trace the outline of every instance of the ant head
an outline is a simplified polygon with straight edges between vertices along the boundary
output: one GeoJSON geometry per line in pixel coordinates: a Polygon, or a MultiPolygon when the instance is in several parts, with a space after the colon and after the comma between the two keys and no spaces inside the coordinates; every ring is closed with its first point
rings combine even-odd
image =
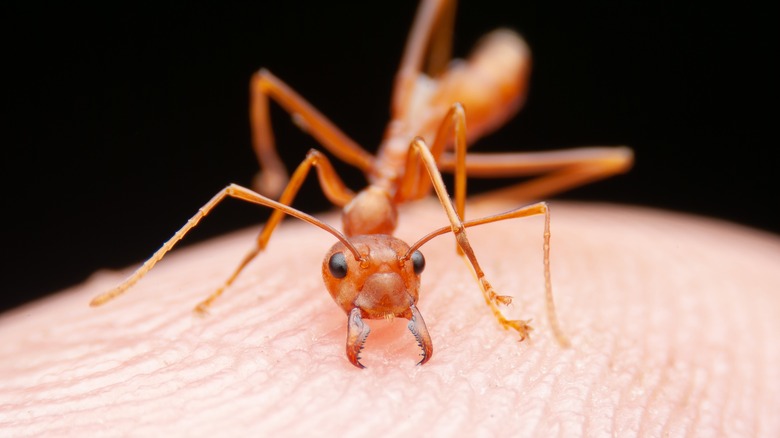
{"type": "Polygon", "coordinates": [[[322,273],[325,284],[333,299],[348,313],[354,308],[359,308],[364,318],[373,319],[393,317],[410,317],[410,306],[416,303],[419,295],[420,275],[425,265],[424,257],[418,250],[408,255],[409,246],[401,240],[388,235],[363,235],[351,238],[350,241],[361,255],[359,259],[341,242],[335,244],[326,255],[322,267],[322,273]]]}

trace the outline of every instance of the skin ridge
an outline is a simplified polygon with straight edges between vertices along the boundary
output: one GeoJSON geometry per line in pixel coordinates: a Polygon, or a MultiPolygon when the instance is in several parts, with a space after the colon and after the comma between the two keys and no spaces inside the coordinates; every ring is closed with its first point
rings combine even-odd
{"type": "MultiPolygon", "coordinates": [[[[126,274],[101,272],[81,286],[3,315],[0,321],[0,347],[0,430],[13,436],[107,434],[307,433],[315,423],[323,433],[338,433],[356,408],[377,413],[356,423],[354,434],[386,429],[401,433],[423,430],[442,435],[464,431],[533,435],[713,434],[731,436],[776,436],[780,426],[774,412],[780,404],[780,348],[773,340],[779,324],[776,286],[779,274],[770,267],[780,254],[778,237],[719,222],[637,208],[555,202],[553,208],[553,259],[563,327],[572,335],[572,349],[558,348],[544,323],[538,218],[492,225],[471,237],[485,255],[484,267],[516,300],[505,312],[532,316],[540,324],[529,342],[519,343],[484,311],[481,295],[453,251],[451,239],[435,239],[425,247],[428,262],[421,286],[420,307],[426,314],[438,353],[425,367],[414,367],[420,351],[409,340],[404,321],[376,321],[363,358],[369,368],[359,372],[345,360],[340,346],[345,316],[324,292],[317,270],[322,251],[287,251],[303,240],[312,248],[328,248],[333,238],[316,228],[289,222],[270,243],[273,255],[253,264],[208,317],[192,317],[190,306],[228,271],[253,231],[244,231],[176,252],[120,304],[92,310],[85,305],[89,297],[126,274]]],[[[398,234],[413,237],[445,219],[435,203],[427,201],[408,206],[398,234]]],[[[509,201],[488,197],[474,203],[474,212],[501,211],[509,201]]]]}

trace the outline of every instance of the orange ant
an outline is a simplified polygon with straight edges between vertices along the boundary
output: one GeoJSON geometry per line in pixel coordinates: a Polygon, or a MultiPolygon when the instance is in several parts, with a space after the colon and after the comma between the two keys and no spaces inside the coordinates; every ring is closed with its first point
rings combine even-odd
{"type": "Polygon", "coordinates": [[[422,350],[422,365],[431,358],[433,350],[430,334],[416,305],[425,261],[419,248],[434,237],[450,232],[455,235],[458,251],[467,258],[489,308],[503,328],[516,330],[524,340],[531,329],[527,321],[505,319],[498,306],[510,304],[511,297],[497,294],[487,280],[467,237],[465,228],[513,218],[544,215],[543,258],[547,313],[553,333],[561,346],[569,345],[555,316],[550,273],[550,215],[547,203],[541,202],[480,219],[465,220],[466,175],[484,177],[542,175],[517,186],[513,193],[526,199],[543,196],[627,170],[632,162],[632,152],[626,148],[590,148],[544,152],[497,154],[467,154],[467,143],[497,128],[514,115],[524,101],[530,70],[530,50],[517,33],[502,28],[486,35],[467,61],[451,62],[450,56],[455,0],[424,0],[419,7],[395,80],[390,121],[376,156],[368,153],[283,82],[263,68],[251,78],[251,121],[253,145],[261,170],[254,185],[269,197],[280,194],[278,202],[247,188],[232,183],[212,198],[168,241],[130,277],[114,289],[93,299],[90,305],[98,306],[120,295],[144,276],[178,241],[227,196],[275,209],[251,249],[224,284],[194,309],[203,314],[235,279],[245,266],[265,248],[275,228],[287,214],[328,231],[339,240],[327,253],[321,269],[325,284],[334,301],[348,314],[346,353],[351,364],[363,368],[358,356],[370,331],[363,319],[404,317],[422,350]],[[324,154],[312,149],[290,178],[275,149],[268,104],[269,98],[277,102],[330,153],[364,172],[370,185],[356,194],[346,187],[324,154]],[[411,246],[392,236],[397,224],[397,205],[426,197],[432,186],[451,224],[430,233],[411,246]],[[311,168],[315,167],[324,195],[335,205],[343,209],[343,233],[313,217],[290,206],[311,168]],[[454,172],[454,203],[448,194],[440,172],[454,172]],[[467,132],[465,108],[469,110],[469,128],[467,132]]]}

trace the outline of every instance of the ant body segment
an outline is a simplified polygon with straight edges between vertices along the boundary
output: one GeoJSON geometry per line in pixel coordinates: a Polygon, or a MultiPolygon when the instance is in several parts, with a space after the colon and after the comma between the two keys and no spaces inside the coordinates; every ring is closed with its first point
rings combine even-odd
{"type": "Polygon", "coordinates": [[[352,364],[363,369],[358,357],[370,330],[364,319],[405,318],[422,351],[422,365],[433,356],[432,340],[418,308],[420,277],[426,262],[419,248],[432,238],[452,231],[459,251],[466,258],[475,275],[487,305],[503,328],[516,330],[523,340],[531,329],[526,321],[505,319],[499,307],[510,303],[512,297],[496,294],[482,270],[467,237],[466,228],[503,220],[544,214],[543,252],[546,305],[552,331],[560,345],[569,345],[555,316],[550,273],[550,215],[547,203],[541,202],[483,218],[465,221],[466,176],[486,177],[540,175],[519,185],[512,191],[520,198],[538,198],[627,170],[632,164],[633,154],[627,147],[596,147],[556,151],[491,154],[467,153],[467,144],[499,127],[518,111],[524,102],[530,69],[530,51],[520,35],[502,28],[485,36],[467,61],[452,63],[450,56],[455,0],[423,0],[418,10],[394,83],[390,121],[376,155],[368,153],[289,87],[264,68],[252,76],[250,115],[253,145],[261,170],[255,180],[256,191],[232,183],[218,193],[145,263],[119,286],[93,299],[90,305],[98,306],[125,292],[150,270],[185,235],[222,200],[231,197],[275,209],[257,238],[256,244],[222,286],[195,307],[202,314],[266,246],[275,228],[286,214],[306,221],[332,234],[339,240],[326,254],[322,267],[323,280],[331,296],[348,316],[346,355],[352,364]],[[311,150],[290,177],[276,152],[270,121],[269,97],[291,114],[330,153],[364,172],[370,184],[357,194],[346,187],[323,152],[311,150]],[[397,223],[397,205],[426,197],[433,188],[449,220],[449,225],[433,231],[410,246],[392,235],[397,223]],[[324,195],[343,212],[343,233],[290,205],[311,169],[315,169],[324,195]],[[448,194],[440,172],[454,173],[454,202],[448,194]],[[468,109],[469,130],[465,128],[468,109]]]}

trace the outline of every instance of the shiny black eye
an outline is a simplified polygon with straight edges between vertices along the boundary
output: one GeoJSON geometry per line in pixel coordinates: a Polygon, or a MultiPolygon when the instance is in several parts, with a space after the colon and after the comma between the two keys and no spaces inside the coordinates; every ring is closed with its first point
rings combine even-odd
{"type": "Polygon", "coordinates": [[[332,255],[328,262],[328,267],[330,272],[333,277],[338,278],[344,278],[347,274],[347,262],[344,254],[339,252],[332,255]]]}
{"type": "Polygon", "coordinates": [[[412,255],[411,260],[412,260],[414,272],[419,275],[423,271],[425,267],[425,259],[420,251],[415,251],[412,255]]]}

